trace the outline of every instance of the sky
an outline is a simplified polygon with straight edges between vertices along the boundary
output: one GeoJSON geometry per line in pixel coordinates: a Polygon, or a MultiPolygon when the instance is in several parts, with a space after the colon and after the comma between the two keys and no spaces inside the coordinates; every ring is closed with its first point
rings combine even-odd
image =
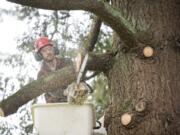
{"type": "MultiPolygon", "coordinates": [[[[17,53],[16,47],[16,43],[17,44],[15,40],[18,36],[19,35],[21,35],[26,27],[25,28],[25,23],[24,23],[21,21],[16,20],[15,17],[10,16],[6,15],[2,15],[2,19],[0,23],[0,35],[1,39],[0,52],[3,53],[8,53],[10,54],[17,53]]],[[[1,0],[0,3],[0,9],[9,9],[16,4],[13,4],[4,0],[1,0]]]]}
{"type": "Polygon", "coordinates": [[[3,17],[3,22],[0,23],[0,35],[1,39],[0,52],[4,53],[8,53],[12,54],[17,52],[16,47],[16,45],[15,38],[22,33],[24,29],[22,28],[26,25],[22,23],[24,22],[22,22],[18,21],[11,17],[7,16],[3,17]],[[16,30],[15,28],[16,26],[16,30]]]}
{"type": "MultiPolygon", "coordinates": [[[[14,17],[6,15],[2,15],[1,13],[0,28],[0,56],[2,60],[3,56],[5,58],[13,54],[19,53],[17,49],[16,48],[17,45],[16,38],[22,34],[26,28],[24,23],[15,19],[14,17]]],[[[16,74],[14,74],[18,72],[18,69],[13,69],[2,64],[0,64],[0,75],[6,75],[6,77],[12,76],[12,83],[17,83],[15,79],[16,74]]],[[[0,119],[0,123],[2,127],[2,123],[8,123],[9,127],[13,127],[18,125],[15,124],[15,122],[18,123],[20,122],[19,116],[18,118],[16,114],[6,118],[1,117],[0,119]]],[[[0,0],[0,9],[10,9],[15,4],[12,4],[4,0],[0,0]]],[[[20,133],[20,129],[17,129],[10,132],[13,132],[13,135],[17,135],[20,133]]],[[[1,90],[0,93],[0,100],[2,100],[3,94],[1,90]]],[[[34,74],[33,76],[35,76],[35,71],[34,74]]],[[[31,55],[31,59],[33,59],[31,55]]]]}
{"type": "MultiPolygon", "coordinates": [[[[27,28],[25,23],[22,21],[18,21],[16,18],[9,15],[2,15],[1,13],[0,25],[0,57],[5,59],[6,58],[10,55],[20,53],[16,48],[17,47],[17,43],[16,39],[22,35],[24,31],[26,31],[27,28]]],[[[7,127],[11,127],[12,133],[13,131],[13,135],[19,135],[21,130],[21,129],[13,129],[12,127],[17,126],[15,127],[19,126],[16,124],[20,123],[20,116],[18,116],[18,112],[17,114],[11,115],[10,116],[5,118],[1,117],[0,118],[0,126],[2,126],[2,123],[8,123],[9,126],[7,127]]],[[[6,66],[0,63],[0,76],[3,75],[3,77],[12,77],[11,82],[9,83],[14,83],[14,84],[18,83],[16,79],[16,73],[20,72],[19,71],[19,69],[17,68],[12,69],[10,66],[6,66]]],[[[24,58],[26,59],[24,60],[31,61],[31,65],[34,65],[36,68],[29,66],[28,73],[28,75],[34,78],[36,78],[37,70],[34,69],[36,69],[40,66],[39,65],[35,60],[32,54],[30,54],[24,58]]],[[[15,4],[13,4],[4,0],[0,0],[0,9],[8,9],[12,8],[15,4]]],[[[1,101],[4,93],[1,90],[0,92],[0,99],[1,101]]],[[[15,90],[16,91],[18,90],[18,86],[15,90]]]]}
{"type": "MultiPolygon", "coordinates": [[[[22,53],[17,49],[17,38],[22,36],[23,32],[27,30],[28,29],[25,23],[25,22],[17,20],[16,18],[10,15],[6,14],[0,14],[0,44],[0,55],[1,59],[5,59],[9,56],[14,54],[18,54],[22,53]]],[[[26,75],[31,77],[32,78],[36,79],[37,74],[39,66],[39,63],[35,61],[34,57],[32,53],[28,53],[30,54],[25,54],[24,57],[25,62],[30,62],[30,63],[27,70],[22,70],[18,67],[13,68],[10,66],[5,65],[2,63],[0,63],[0,76],[3,80],[4,79],[8,77],[11,78],[9,82],[7,82],[11,85],[9,85],[8,86],[5,94],[4,91],[0,91],[0,101],[4,98],[12,94],[18,90],[19,90],[19,85],[15,85],[19,83],[17,79],[17,74],[19,74],[21,72],[22,75],[26,75]],[[8,89],[10,89],[12,83],[15,87],[13,93],[8,93],[8,89]],[[5,97],[3,96],[6,95],[5,97]]],[[[0,9],[8,9],[12,8],[15,4],[8,2],[4,0],[0,0],[0,9]]]]}
{"type": "MultiPolygon", "coordinates": [[[[17,54],[15,53],[20,53],[17,49],[17,43],[16,39],[21,36],[26,29],[27,29],[26,24],[22,21],[17,20],[16,18],[10,15],[6,14],[1,14],[0,29],[0,55],[1,53],[4,58],[8,57],[8,55],[17,54]]],[[[12,8],[15,4],[8,2],[4,0],[0,0],[0,9],[8,9],[12,8]]],[[[2,71],[2,64],[1,66],[1,70],[0,72],[5,72],[4,70],[2,71]]],[[[8,71],[7,74],[11,74],[12,73],[8,71]]],[[[32,59],[32,58],[32,56],[28,56],[31,57],[27,59],[32,59]]],[[[34,59],[33,62],[34,63],[35,63],[34,59]]]]}

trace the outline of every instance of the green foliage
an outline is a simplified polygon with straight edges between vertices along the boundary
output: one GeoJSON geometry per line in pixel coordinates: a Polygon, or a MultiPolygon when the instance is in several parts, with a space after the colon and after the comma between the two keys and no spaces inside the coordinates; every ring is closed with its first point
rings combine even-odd
{"type": "Polygon", "coordinates": [[[105,110],[109,102],[109,95],[107,82],[107,78],[103,77],[105,76],[101,74],[101,75],[98,76],[94,79],[93,84],[94,93],[95,101],[96,110],[97,118],[99,118],[104,114],[104,110],[105,110]]]}
{"type": "Polygon", "coordinates": [[[3,135],[13,135],[13,131],[14,133],[17,132],[15,133],[20,133],[20,131],[17,131],[17,129],[18,127],[14,125],[12,125],[6,121],[1,119],[0,126],[0,134],[3,135]]]}
{"type": "Polygon", "coordinates": [[[97,43],[95,47],[94,52],[101,53],[103,53],[111,50],[112,48],[112,30],[110,29],[106,26],[104,26],[102,30],[101,30],[99,34],[97,43]]]}

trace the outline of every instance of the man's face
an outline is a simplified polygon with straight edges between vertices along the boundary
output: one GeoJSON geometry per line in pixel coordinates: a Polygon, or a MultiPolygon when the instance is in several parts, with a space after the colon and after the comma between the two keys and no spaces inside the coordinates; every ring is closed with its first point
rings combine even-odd
{"type": "Polygon", "coordinates": [[[40,52],[42,56],[45,61],[52,61],[55,57],[54,50],[53,46],[49,45],[48,45],[44,47],[40,50],[40,52]]]}

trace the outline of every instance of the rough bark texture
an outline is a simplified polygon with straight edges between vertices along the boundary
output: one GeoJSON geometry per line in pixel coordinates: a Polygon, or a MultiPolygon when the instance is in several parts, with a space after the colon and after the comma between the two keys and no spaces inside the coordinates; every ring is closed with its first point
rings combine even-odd
{"type": "Polygon", "coordinates": [[[102,22],[100,18],[96,16],[94,16],[93,22],[92,22],[90,31],[88,35],[86,44],[87,44],[85,47],[87,52],[92,52],[98,39],[98,37],[100,30],[102,22]]]}
{"type": "MultiPolygon", "coordinates": [[[[139,40],[138,46],[130,53],[123,53],[121,50],[116,57],[115,63],[113,67],[107,75],[108,77],[111,96],[111,104],[107,110],[105,118],[105,125],[108,131],[108,135],[180,135],[180,71],[179,73],[180,66],[180,48],[175,45],[175,39],[180,37],[180,7],[179,0],[148,0],[150,1],[142,0],[112,0],[112,3],[115,7],[123,9],[123,13],[127,14],[127,18],[135,23],[138,29],[143,29],[152,35],[151,41],[143,40],[143,35],[140,35],[142,40],[139,40]],[[120,121],[121,115],[125,113],[134,113],[134,122],[127,126],[123,126],[120,121]],[[136,112],[134,108],[139,100],[145,100],[148,104],[146,113],[143,114],[136,112]],[[142,54],[142,48],[147,45],[153,46],[154,54],[152,58],[145,58],[142,54]]],[[[114,46],[119,46],[119,37],[115,36],[114,46]]]]}

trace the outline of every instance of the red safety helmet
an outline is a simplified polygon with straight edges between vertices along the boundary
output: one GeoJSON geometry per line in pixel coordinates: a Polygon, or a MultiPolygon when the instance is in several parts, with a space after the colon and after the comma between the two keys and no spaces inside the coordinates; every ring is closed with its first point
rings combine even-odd
{"type": "Polygon", "coordinates": [[[35,48],[35,52],[39,52],[41,48],[45,47],[45,46],[49,45],[53,46],[53,45],[48,38],[49,37],[42,37],[38,38],[35,42],[34,47],[35,48]]]}

